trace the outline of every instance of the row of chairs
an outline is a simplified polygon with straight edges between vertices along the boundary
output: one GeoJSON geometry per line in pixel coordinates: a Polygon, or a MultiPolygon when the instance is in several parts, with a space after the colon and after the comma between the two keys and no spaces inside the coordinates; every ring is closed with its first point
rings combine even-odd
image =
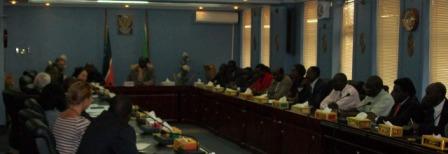
{"type": "Polygon", "coordinates": [[[55,140],[53,135],[48,125],[48,120],[46,119],[45,112],[35,99],[31,98],[25,101],[25,105],[27,108],[19,111],[19,116],[23,125],[25,126],[26,131],[31,137],[31,142],[34,142],[34,145],[29,145],[36,147],[37,151],[41,154],[58,154],[55,145],[55,140]]]}
{"type": "Polygon", "coordinates": [[[48,125],[48,122],[43,109],[36,99],[32,96],[25,95],[19,92],[13,93],[4,91],[3,94],[4,101],[7,113],[10,119],[11,130],[9,140],[10,146],[17,150],[22,154],[34,154],[38,152],[40,154],[56,154],[58,153],[55,147],[55,140],[48,125]]]}

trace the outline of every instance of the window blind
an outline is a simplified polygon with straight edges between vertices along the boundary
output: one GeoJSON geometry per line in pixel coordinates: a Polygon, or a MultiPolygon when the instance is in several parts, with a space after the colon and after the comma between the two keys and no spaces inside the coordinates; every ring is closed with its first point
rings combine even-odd
{"type": "Polygon", "coordinates": [[[262,28],[261,33],[261,53],[260,62],[265,65],[268,66],[270,66],[270,7],[268,6],[263,6],[262,9],[261,28],[262,28]]]}
{"type": "Polygon", "coordinates": [[[251,65],[251,23],[252,21],[251,16],[252,14],[250,9],[248,9],[243,11],[243,15],[242,40],[241,62],[241,65],[243,68],[252,66],[251,65]]]}
{"type": "Polygon", "coordinates": [[[393,82],[397,77],[398,60],[399,40],[400,14],[400,1],[396,0],[378,0],[377,27],[377,63],[376,61],[378,75],[382,78],[384,84],[392,88],[393,82]]]}
{"type": "Polygon", "coordinates": [[[430,82],[441,82],[445,83],[448,82],[448,0],[432,0],[430,7],[430,50],[429,55],[430,61],[429,59],[430,67],[430,82]]]}
{"type": "Polygon", "coordinates": [[[317,2],[318,1],[314,0],[313,1],[309,1],[305,2],[304,8],[303,37],[303,54],[302,59],[303,65],[307,68],[311,66],[316,66],[317,62],[317,25],[318,21],[317,12],[317,2]]]}
{"type": "Polygon", "coordinates": [[[341,36],[341,54],[340,67],[340,71],[346,75],[348,79],[352,79],[352,75],[353,53],[353,35],[354,29],[353,31],[354,23],[354,2],[346,2],[343,7],[342,25],[341,36]]]}

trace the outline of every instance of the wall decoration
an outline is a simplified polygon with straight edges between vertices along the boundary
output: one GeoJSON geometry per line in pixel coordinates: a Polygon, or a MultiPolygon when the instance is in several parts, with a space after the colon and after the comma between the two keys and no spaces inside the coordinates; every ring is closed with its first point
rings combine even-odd
{"type": "Polygon", "coordinates": [[[412,57],[414,53],[415,44],[413,38],[413,31],[414,31],[418,28],[419,22],[419,13],[417,9],[413,8],[408,8],[403,14],[402,20],[401,20],[403,28],[410,33],[408,35],[407,46],[407,50],[408,56],[412,57]]]}
{"type": "Polygon", "coordinates": [[[414,53],[415,44],[413,38],[412,32],[410,32],[408,36],[407,45],[407,52],[409,57],[412,57],[414,53]]]}
{"type": "Polygon", "coordinates": [[[417,9],[414,8],[410,8],[406,10],[405,11],[403,14],[402,21],[402,25],[405,30],[409,32],[415,31],[417,29],[419,22],[419,14],[417,9]]]}
{"type": "Polygon", "coordinates": [[[252,48],[253,50],[257,50],[257,42],[256,38],[257,38],[255,35],[255,33],[252,37],[252,48]]]}
{"type": "Polygon", "coordinates": [[[331,3],[327,1],[319,1],[318,3],[318,7],[317,7],[318,9],[317,14],[319,19],[323,19],[331,17],[330,16],[330,9],[331,3]]]}
{"type": "Polygon", "coordinates": [[[366,4],[366,0],[360,0],[360,2],[363,6],[364,5],[366,4]]]}
{"type": "Polygon", "coordinates": [[[364,54],[366,49],[366,44],[365,35],[363,31],[360,35],[360,43],[359,41],[361,49],[361,53],[364,54]]]}
{"type": "Polygon", "coordinates": [[[275,35],[275,47],[278,52],[280,48],[280,38],[278,33],[276,34],[275,35]]]}
{"type": "Polygon", "coordinates": [[[323,34],[322,39],[322,44],[323,52],[325,53],[327,51],[328,47],[328,42],[327,35],[325,34],[323,34]]]}
{"type": "Polygon", "coordinates": [[[133,20],[132,16],[126,15],[118,15],[118,21],[117,19],[118,29],[118,33],[121,35],[132,35],[133,29],[133,20]]]}

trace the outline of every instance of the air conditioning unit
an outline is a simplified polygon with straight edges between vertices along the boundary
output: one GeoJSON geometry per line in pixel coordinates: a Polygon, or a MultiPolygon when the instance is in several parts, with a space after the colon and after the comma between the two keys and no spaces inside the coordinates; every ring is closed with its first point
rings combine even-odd
{"type": "Polygon", "coordinates": [[[238,13],[234,12],[226,12],[208,11],[196,11],[196,16],[195,21],[198,23],[207,23],[226,24],[234,24],[238,23],[238,13]]]}

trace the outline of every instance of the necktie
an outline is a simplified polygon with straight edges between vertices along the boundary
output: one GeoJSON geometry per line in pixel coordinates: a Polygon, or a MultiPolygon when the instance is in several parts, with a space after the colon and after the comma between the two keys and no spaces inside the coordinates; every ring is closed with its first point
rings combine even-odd
{"type": "Polygon", "coordinates": [[[396,108],[395,106],[395,110],[393,116],[393,117],[397,116],[398,113],[400,109],[401,105],[399,104],[397,104],[396,108]]]}

